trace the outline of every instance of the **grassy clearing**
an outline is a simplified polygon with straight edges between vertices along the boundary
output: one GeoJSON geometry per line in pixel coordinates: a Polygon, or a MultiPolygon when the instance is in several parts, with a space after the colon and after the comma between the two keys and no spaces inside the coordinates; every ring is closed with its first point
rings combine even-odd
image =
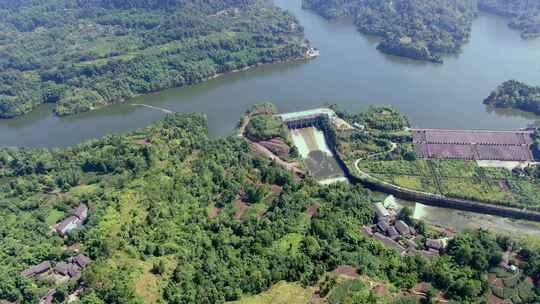
{"type": "Polygon", "coordinates": [[[446,178],[441,180],[441,184],[443,189],[443,194],[448,196],[465,198],[470,199],[475,199],[480,198],[484,201],[492,202],[507,201],[512,200],[511,196],[504,192],[496,182],[492,182],[488,180],[483,180],[468,178],[446,178]]]}
{"type": "Polygon", "coordinates": [[[358,292],[364,289],[366,289],[366,285],[359,280],[355,279],[356,280],[346,280],[342,282],[328,294],[328,303],[333,304],[337,304],[342,303],[345,298],[351,294],[358,292]]]}
{"type": "Polygon", "coordinates": [[[54,209],[46,216],[45,221],[45,223],[50,226],[53,225],[63,219],[66,215],[64,212],[54,209]]]}
{"type": "Polygon", "coordinates": [[[393,176],[392,180],[393,184],[397,185],[404,188],[412,189],[422,191],[426,191],[426,190],[423,185],[421,177],[413,176],[408,176],[405,175],[401,176],[393,176]]]}
{"type": "Polygon", "coordinates": [[[87,194],[91,194],[96,192],[98,190],[99,186],[97,185],[80,185],[82,186],[78,186],[71,188],[68,194],[74,197],[79,198],[87,194]]]}
{"type": "Polygon", "coordinates": [[[159,276],[154,275],[151,271],[152,267],[152,263],[148,262],[139,262],[138,264],[140,273],[135,279],[135,293],[142,299],[144,303],[156,303],[161,297],[161,290],[159,276]]]}
{"type": "Polygon", "coordinates": [[[304,288],[296,283],[279,282],[266,291],[258,295],[243,298],[242,300],[227,303],[234,304],[308,304],[314,292],[314,287],[304,288]]]}

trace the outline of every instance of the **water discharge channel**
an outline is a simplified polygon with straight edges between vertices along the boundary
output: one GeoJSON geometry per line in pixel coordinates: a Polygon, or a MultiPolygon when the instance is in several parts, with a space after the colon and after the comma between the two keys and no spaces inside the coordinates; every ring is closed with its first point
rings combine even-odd
{"type": "Polygon", "coordinates": [[[339,178],[343,178],[344,174],[327,143],[323,131],[316,127],[309,127],[305,128],[295,129],[290,130],[293,142],[298,149],[300,157],[301,157],[309,173],[319,180],[335,180],[339,178]]]}
{"type": "MultiPolygon", "coordinates": [[[[28,115],[16,119],[0,121],[0,146],[45,147],[63,147],[111,133],[127,132],[148,125],[166,115],[160,108],[184,113],[201,111],[208,116],[210,136],[229,136],[246,109],[258,101],[273,101],[282,113],[319,107],[325,103],[338,103],[350,111],[361,111],[371,104],[386,105],[392,104],[411,117],[414,126],[428,128],[505,129],[522,128],[537,117],[517,112],[488,110],[481,102],[502,80],[515,79],[537,85],[540,74],[540,39],[529,41],[522,40],[517,32],[510,30],[504,18],[482,15],[473,24],[472,38],[461,54],[446,59],[443,66],[384,55],[376,50],[377,39],[359,34],[350,20],[328,21],[313,13],[301,9],[301,0],[275,0],[277,5],[294,13],[304,27],[306,35],[313,45],[321,50],[321,57],[313,61],[269,66],[223,76],[195,86],[173,89],[141,97],[92,112],[70,117],[57,117],[51,114],[52,105],[45,105],[28,115]],[[131,104],[143,104],[148,106],[135,106],[131,104]]],[[[446,209],[416,205],[421,211],[418,217],[443,225],[462,227],[466,224],[488,225],[484,216],[446,209]]],[[[522,227],[510,220],[496,218],[495,222],[511,231],[540,233],[529,225],[522,227]]]]}

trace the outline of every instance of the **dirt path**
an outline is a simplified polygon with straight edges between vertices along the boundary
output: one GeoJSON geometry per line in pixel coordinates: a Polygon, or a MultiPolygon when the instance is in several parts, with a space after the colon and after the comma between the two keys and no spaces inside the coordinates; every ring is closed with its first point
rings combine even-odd
{"type": "Polygon", "coordinates": [[[250,140],[245,134],[245,130],[250,121],[251,116],[247,115],[239,129],[239,134],[237,135],[242,137],[248,142],[249,146],[269,159],[276,162],[280,166],[284,168],[289,171],[293,172],[298,178],[302,178],[306,176],[306,173],[298,168],[298,163],[290,163],[285,161],[268,149],[260,144],[256,142],[250,140]]]}

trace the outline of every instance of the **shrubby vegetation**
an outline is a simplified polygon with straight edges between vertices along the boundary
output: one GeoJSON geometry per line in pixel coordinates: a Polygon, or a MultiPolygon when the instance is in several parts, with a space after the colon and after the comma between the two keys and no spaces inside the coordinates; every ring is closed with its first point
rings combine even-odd
{"type": "MultiPolygon", "coordinates": [[[[341,265],[351,265],[360,274],[394,286],[397,291],[414,287],[419,282],[428,282],[456,303],[473,303],[490,292],[486,279],[488,271],[499,262],[507,242],[485,231],[467,232],[449,243],[448,256],[432,259],[421,256],[401,257],[398,253],[361,233],[362,225],[373,223],[372,198],[368,191],[357,185],[322,186],[311,179],[296,181],[290,174],[266,159],[251,154],[245,141],[237,136],[214,140],[208,138],[205,118],[201,115],[171,115],[146,129],[124,135],[112,135],[67,149],[49,150],[0,149],[0,261],[0,300],[22,303],[34,303],[51,288],[56,288],[55,298],[60,301],[76,289],[76,284],[64,283],[58,286],[46,279],[24,279],[18,273],[27,267],[46,260],[61,261],[74,254],[67,246],[77,246],[94,260],[81,276],[86,286],[79,303],[221,303],[265,291],[278,281],[297,282],[305,286],[313,286],[328,272],[341,265]],[[82,202],[89,206],[89,219],[84,228],[63,239],[52,234],[48,226],[82,202]],[[239,199],[247,204],[248,212],[236,218],[239,199]],[[314,203],[320,206],[312,217],[305,213],[314,203]],[[221,210],[216,216],[210,216],[209,209],[221,210]]],[[[350,294],[342,294],[337,284],[331,298],[376,303],[383,301],[364,286],[355,282],[350,294]]],[[[522,254],[528,266],[527,273],[537,282],[540,271],[540,257],[524,243],[522,254]]],[[[538,299],[534,291],[529,290],[531,303],[538,299]]]]}
{"type": "MultiPolygon", "coordinates": [[[[535,158],[536,159],[540,159],[540,127],[538,126],[534,126],[534,131],[532,136],[533,138],[533,142],[531,146],[531,150],[535,158]]],[[[533,176],[535,176],[540,177],[540,170],[534,170],[533,176]]],[[[536,167],[533,169],[537,169],[536,167]]]]}
{"type": "Polygon", "coordinates": [[[256,115],[251,118],[249,123],[246,129],[246,135],[256,141],[262,141],[267,140],[278,137],[284,139],[288,139],[288,134],[286,128],[280,118],[276,116],[270,115],[256,115]]]}
{"type": "Polygon", "coordinates": [[[509,80],[500,85],[484,100],[484,104],[499,108],[511,108],[534,113],[536,114],[540,114],[540,87],[530,86],[521,82],[513,80],[509,80]]]}
{"type": "Polygon", "coordinates": [[[56,103],[55,112],[60,115],[79,113],[131,97],[167,88],[193,84],[218,74],[243,68],[257,64],[302,58],[307,44],[303,39],[303,29],[292,15],[259,0],[163,1],[109,1],[47,0],[43,1],[3,1],[0,6],[0,118],[8,118],[27,113],[41,103],[56,103]]]}

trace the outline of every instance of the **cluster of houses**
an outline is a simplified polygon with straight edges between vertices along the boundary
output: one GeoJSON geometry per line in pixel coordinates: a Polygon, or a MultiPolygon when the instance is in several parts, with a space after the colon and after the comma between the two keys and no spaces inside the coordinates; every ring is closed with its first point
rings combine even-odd
{"type": "MultiPolygon", "coordinates": [[[[44,276],[55,281],[57,283],[63,282],[71,280],[75,281],[79,279],[82,271],[91,261],[91,259],[84,255],[80,254],[70,258],[67,262],[59,262],[54,265],[49,261],[45,261],[37,265],[31,267],[21,272],[21,276],[28,278],[34,278],[44,276]]],[[[88,207],[84,204],[79,204],[70,215],[54,225],[52,229],[61,236],[65,236],[74,229],[81,228],[87,219],[88,215],[88,207]]],[[[51,290],[40,300],[40,304],[49,304],[53,303],[55,290],[51,290]]]]}
{"type": "MultiPolygon", "coordinates": [[[[45,261],[39,264],[29,268],[21,272],[22,277],[32,278],[47,274],[53,276],[57,281],[78,280],[81,276],[81,272],[91,261],[91,259],[84,255],[80,254],[71,258],[66,262],[59,262],[53,267],[50,261],[45,261]]],[[[53,302],[53,298],[55,291],[51,290],[40,300],[40,304],[50,304],[53,302]]]]}
{"type": "Polygon", "coordinates": [[[446,246],[446,239],[426,239],[424,248],[420,249],[419,243],[422,243],[423,237],[417,233],[415,229],[403,221],[395,219],[395,215],[390,213],[388,209],[381,203],[376,203],[373,205],[376,215],[377,223],[374,227],[364,226],[361,230],[366,237],[372,237],[380,241],[385,245],[397,251],[402,255],[411,255],[420,254],[426,256],[438,256],[446,246]]]}
{"type": "Polygon", "coordinates": [[[80,278],[81,272],[91,261],[89,257],[80,254],[69,259],[68,262],[59,262],[53,267],[50,261],[45,261],[37,265],[31,267],[21,272],[22,277],[31,278],[36,277],[42,274],[52,272],[57,275],[76,280],[80,278]]]}
{"type": "Polygon", "coordinates": [[[81,204],[74,210],[70,216],[64,219],[53,226],[55,230],[60,236],[64,236],[74,229],[82,227],[88,216],[88,208],[86,204],[81,204]]]}

